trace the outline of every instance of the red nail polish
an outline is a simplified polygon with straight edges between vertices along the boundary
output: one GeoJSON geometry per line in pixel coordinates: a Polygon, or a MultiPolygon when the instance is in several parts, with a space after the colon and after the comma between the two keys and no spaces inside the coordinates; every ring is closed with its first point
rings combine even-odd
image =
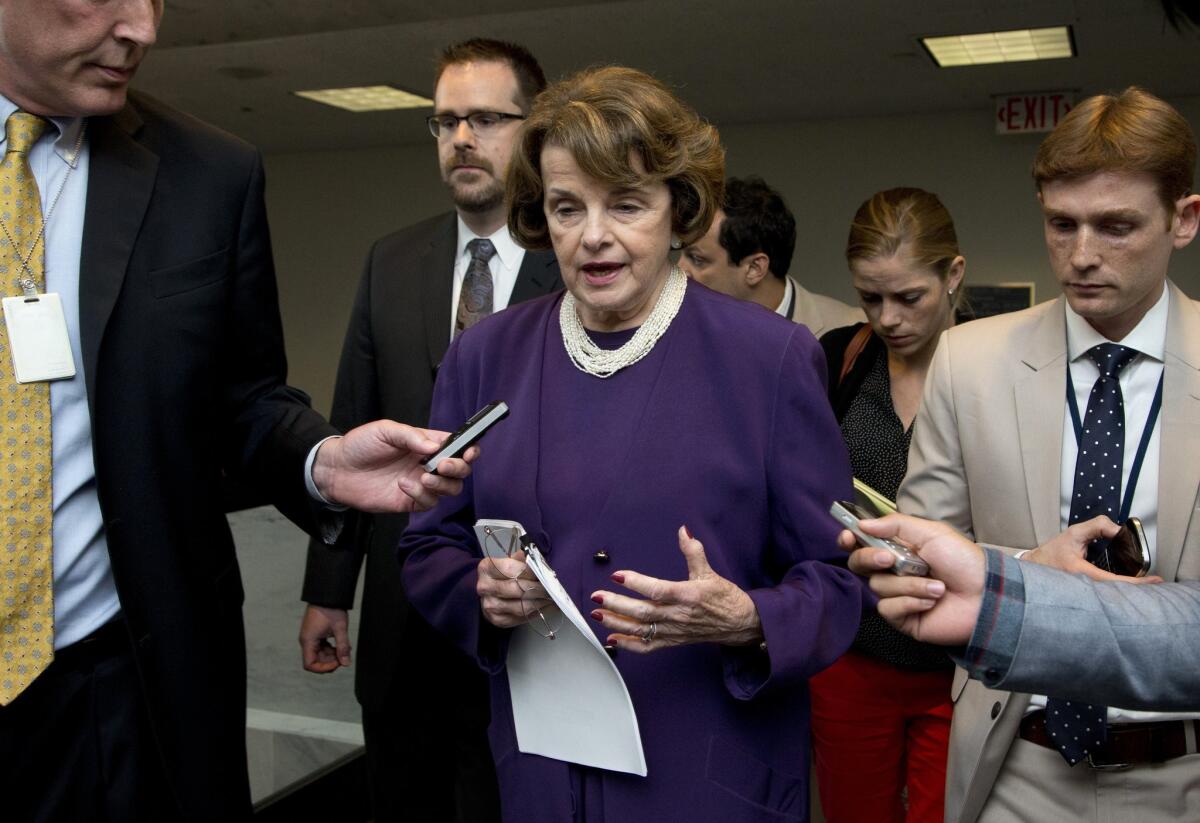
{"type": "Polygon", "coordinates": [[[593,610],[590,615],[594,620],[601,621],[603,617],[602,612],[598,610],[593,610]]]}
{"type": "Polygon", "coordinates": [[[690,529],[685,525],[683,526],[685,533],[689,539],[694,539],[694,537],[690,531],[690,529]]]}
{"type": "Polygon", "coordinates": [[[593,602],[598,604],[603,605],[604,599],[602,594],[594,594],[591,598],[593,602]]]}
{"type": "Polygon", "coordinates": [[[618,584],[624,584],[625,578],[623,574],[618,572],[611,575],[611,579],[618,584]]]}

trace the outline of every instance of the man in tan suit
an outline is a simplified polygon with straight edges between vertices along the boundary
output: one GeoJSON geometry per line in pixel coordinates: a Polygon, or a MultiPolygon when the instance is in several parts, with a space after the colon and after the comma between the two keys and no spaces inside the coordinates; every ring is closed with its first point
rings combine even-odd
{"type": "Polygon", "coordinates": [[[713,289],[737,298],[754,302],[807,327],[816,338],[832,329],[866,321],[863,311],[829,297],[808,291],[788,274],[796,239],[795,220],[781,196],[759,177],[731,178],[727,181],[723,203],[706,235],[683,249],[679,265],[690,277],[713,289]]]}
{"type": "MultiPolygon", "coordinates": [[[[1141,517],[1152,556],[1151,572],[1169,580],[1200,580],[1200,517],[1195,510],[1200,474],[1200,308],[1166,278],[1171,252],[1192,242],[1200,222],[1200,195],[1190,194],[1197,147],[1190,126],[1172,107],[1142,90],[1130,89],[1120,95],[1091,97],[1075,108],[1042,144],[1034,166],[1050,262],[1065,295],[1029,310],[964,324],[945,333],[931,366],[899,501],[901,511],[946,522],[984,544],[1031,548],[1046,543],[1069,524],[1097,514],[1141,517]]],[[[1196,753],[1197,713],[1151,714],[987,689],[958,670],[951,695],[956,702],[950,746],[946,807],[947,821],[1144,821],[1200,819],[1200,757],[1196,753]]],[[[1078,570],[1092,568],[1078,553],[1052,556],[1039,549],[1022,559],[1078,570]]]]}

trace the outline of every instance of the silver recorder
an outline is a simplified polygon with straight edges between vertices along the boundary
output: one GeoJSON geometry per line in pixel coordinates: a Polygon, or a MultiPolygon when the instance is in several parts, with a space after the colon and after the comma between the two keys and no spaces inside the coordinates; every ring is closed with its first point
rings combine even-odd
{"type": "Polygon", "coordinates": [[[866,511],[854,503],[846,501],[835,501],[830,508],[830,514],[844,527],[852,532],[862,544],[868,547],[887,550],[895,556],[897,560],[889,570],[899,575],[927,576],[929,572],[929,565],[907,547],[887,539],[868,535],[859,528],[858,521],[862,519],[872,519],[876,516],[866,511]]]}

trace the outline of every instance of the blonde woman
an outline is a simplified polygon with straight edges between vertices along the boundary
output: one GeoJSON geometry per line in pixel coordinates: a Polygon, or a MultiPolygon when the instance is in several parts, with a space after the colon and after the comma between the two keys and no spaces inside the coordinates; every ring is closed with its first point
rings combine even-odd
{"type": "MultiPolygon", "coordinates": [[[[906,471],[908,449],[926,374],[941,333],[953,324],[965,268],[950,215],[935,195],[916,188],[897,188],[877,193],[861,205],[851,226],[846,253],[852,280],[869,322],[830,331],[820,339],[828,362],[830,398],[850,455],[854,475],[893,500],[906,471]]],[[[950,688],[953,667],[944,650],[919,643],[893,630],[872,608],[865,612],[852,651],[812,681],[814,752],[823,811],[830,822],[867,821],[874,823],[941,823],[943,812],[946,758],[951,713],[950,688]]]]}

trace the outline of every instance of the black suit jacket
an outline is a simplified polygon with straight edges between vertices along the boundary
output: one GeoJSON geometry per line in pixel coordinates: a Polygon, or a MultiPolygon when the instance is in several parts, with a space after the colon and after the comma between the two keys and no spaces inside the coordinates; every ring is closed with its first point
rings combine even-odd
{"type": "MultiPolygon", "coordinates": [[[[452,211],[405,228],[378,240],[369,254],[355,301],[338,370],[331,421],[343,429],[380,417],[422,425],[428,420],[436,371],[449,345],[454,258],[457,245],[457,219],[452,211]]],[[[341,539],[332,547],[315,540],[310,543],[303,597],[309,603],[346,609],[353,605],[357,576],[365,553],[367,566],[356,656],[356,696],[365,707],[385,708],[397,676],[407,665],[437,671],[437,660],[452,666],[461,655],[438,637],[409,608],[402,592],[396,548],[408,518],[403,515],[350,515],[341,539]]],[[[510,305],[562,288],[558,266],[551,252],[526,252],[511,296],[510,305]]],[[[482,681],[472,665],[467,664],[463,676],[482,681]]],[[[429,683],[414,684],[428,698],[429,683]]],[[[454,688],[438,678],[438,688],[454,688]]],[[[486,700],[477,709],[486,713],[486,700]]]]}
{"type": "Polygon", "coordinates": [[[303,462],[313,443],[336,431],[308,407],[307,396],[285,385],[286,367],[263,194],[263,173],[259,155],[251,146],[147,98],[131,95],[129,105],[116,116],[89,119],[90,170],[82,244],[79,295],[82,356],[90,412],[97,487],[114,579],[134,649],[152,723],[174,794],[188,820],[238,820],[250,812],[245,747],[245,663],[241,581],[232,540],[221,506],[221,475],[245,477],[274,501],[285,514],[312,533],[321,524],[303,486],[303,462]]]}

